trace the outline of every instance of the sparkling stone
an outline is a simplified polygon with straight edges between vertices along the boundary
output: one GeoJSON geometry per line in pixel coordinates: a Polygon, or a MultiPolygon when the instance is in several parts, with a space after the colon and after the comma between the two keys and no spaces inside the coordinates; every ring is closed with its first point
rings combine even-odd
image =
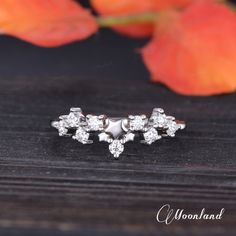
{"type": "Polygon", "coordinates": [[[146,123],[146,118],[144,118],[141,116],[135,116],[131,118],[130,121],[130,129],[134,131],[138,131],[143,130],[144,127],[146,123]]]}
{"type": "Polygon", "coordinates": [[[151,116],[151,120],[153,121],[154,127],[157,127],[155,128],[159,127],[161,128],[165,126],[167,122],[167,119],[165,114],[164,114],[159,113],[155,114],[151,116]]]}
{"type": "Polygon", "coordinates": [[[52,126],[56,128],[57,129],[58,129],[59,136],[62,136],[67,134],[68,130],[65,126],[65,122],[62,120],[58,121],[56,121],[52,123],[52,126]]]}
{"type": "Polygon", "coordinates": [[[147,144],[151,144],[157,140],[161,138],[162,137],[158,135],[158,131],[154,128],[150,128],[148,131],[143,134],[145,140],[147,144]]]}
{"type": "Polygon", "coordinates": [[[124,147],[121,143],[120,140],[113,140],[113,142],[109,145],[109,149],[112,154],[113,154],[115,158],[118,158],[120,154],[124,151],[124,147]]]}
{"type": "Polygon", "coordinates": [[[175,135],[175,132],[181,127],[174,121],[171,120],[167,122],[167,132],[166,130],[167,135],[171,136],[172,137],[176,136],[175,135]]]}
{"type": "Polygon", "coordinates": [[[81,115],[82,117],[81,113],[78,113],[70,112],[69,115],[68,114],[65,118],[65,120],[67,127],[72,128],[79,127],[81,118],[81,115]]]}
{"type": "Polygon", "coordinates": [[[79,127],[76,131],[75,135],[73,136],[73,140],[74,139],[83,144],[86,144],[88,141],[89,137],[89,133],[86,132],[83,128],[79,127]]]}
{"type": "Polygon", "coordinates": [[[91,131],[96,131],[100,130],[103,126],[103,121],[101,118],[100,120],[98,116],[94,116],[90,115],[92,116],[87,116],[86,120],[88,125],[88,129],[91,131]]]}

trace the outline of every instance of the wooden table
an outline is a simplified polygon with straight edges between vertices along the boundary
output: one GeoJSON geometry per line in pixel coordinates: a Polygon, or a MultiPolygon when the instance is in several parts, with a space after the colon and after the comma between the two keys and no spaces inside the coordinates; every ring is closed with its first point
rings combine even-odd
{"type": "Polygon", "coordinates": [[[146,42],[124,38],[107,31],[103,31],[89,40],[54,49],[42,49],[12,38],[0,37],[0,206],[0,235],[40,236],[45,235],[173,235],[235,235],[236,211],[236,94],[202,98],[177,95],[162,86],[150,83],[148,74],[136,49],[142,47],[146,42]],[[68,111],[71,106],[81,106],[85,112],[102,113],[116,116],[139,113],[149,113],[155,106],[164,108],[170,114],[187,121],[187,129],[179,133],[176,139],[164,139],[151,146],[142,146],[137,142],[127,144],[125,151],[118,160],[111,159],[105,142],[89,146],[81,145],[71,139],[59,138],[55,130],[50,127],[50,120],[68,111]],[[203,207],[210,213],[218,213],[222,207],[226,209],[221,221],[204,221],[184,220],[176,221],[169,225],[161,224],[156,221],[157,211],[167,202],[173,209],[184,208],[186,212],[199,213],[203,207]]]}

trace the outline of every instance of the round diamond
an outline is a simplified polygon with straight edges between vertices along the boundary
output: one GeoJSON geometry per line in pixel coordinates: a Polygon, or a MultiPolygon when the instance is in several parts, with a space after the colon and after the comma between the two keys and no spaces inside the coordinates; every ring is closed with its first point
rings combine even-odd
{"type": "Polygon", "coordinates": [[[154,115],[151,117],[152,122],[153,120],[154,126],[155,127],[163,127],[165,126],[167,121],[166,116],[165,114],[158,113],[154,115]]]}
{"type": "Polygon", "coordinates": [[[68,131],[66,127],[65,126],[65,122],[62,120],[58,121],[56,121],[52,123],[52,126],[56,128],[57,129],[58,129],[59,136],[61,136],[66,135],[68,131]]]}
{"type": "Polygon", "coordinates": [[[130,121],[130,129],[134,131],[138,131],[143,130],[144,127],[146,123],[146,119],[141,116],[135,116],[131,118],[130,121]]]}
{"type": "Polygon", "coordinates": [[[96,131],[100,130],[103,126],[103,121],[101,118],[100,120],[98,116],[87,116],[87,120],[85,121],[87,121],[88,129],[91,131],[96,131]]]}
{"type": "Polygon", "coordinates": [[[120,154],[124,151],[124,147],[119,140],[114,140],[109,146],[109,147],[110,152],[115,156],[113,157],[118,158],[120,154]]]}
{"type": "Polygon", "coordinates": [[[78,127],[80,124],[81,115],[80,113],[76,113],[70,112],[72,113],[68,113],[70,114],[66,116],[65,120],[66,124],[69,128],[78,127]]]}
{"type": "Polygon", "coordinates": [[[158,131],[154,128],[149,129],[147,132],[146,131],[143,135],[145,140],[147,144],[151,144],[157,140],[161,138],[162,137],[158,135],[158,131]]]}
{"type": "Polygon", "coordinates": [[[77,140],[78,141],[83,144],[86,144],[89,138],[89,133],[86,132],[83,128],[79,127],[76,131],[75,136],[74,134],[73,139],[77,140]]]}
{"type": "Polygon", "coordinates": [[[172,137],[176,136],[175,135],[175,132],[181,127],[174,121],[170,120],[169,122],[168,120],[167,127],[167,132],[166,130],[167,135],[171,136],[172,137]]]}

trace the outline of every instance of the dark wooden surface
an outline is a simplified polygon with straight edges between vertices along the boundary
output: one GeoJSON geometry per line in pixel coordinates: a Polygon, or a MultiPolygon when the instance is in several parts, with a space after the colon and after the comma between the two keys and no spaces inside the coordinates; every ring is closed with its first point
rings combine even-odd
{"type": "Polygon", "coordinates": [[[178,96],[160,85],[150,84],[148,74],[136,50],[146,43],[142,41],[136,41],[120,37],[106,30],[87,41],[73,44],[55,49],[46,49],[38,48],[12,38],[0,37],[0,235],[41,235],[175,235],[235,235],[236,208],[236,94],[203,98],[178,96]],[[138,143],[130,143],[126,145],[126,150],[119,160],[111,160],[105,142],[90,146],[83,146],[70,139],[57,137],[56,131],[50,128],[49,121],[61,114],[65,113],[73,106],[81,106],[85,112],[103,113],[111,115],[126,115],[130,113],[149,112],[154,106],[163,107],[170,114],[187,121],[187,129],[179,134],[176,139],[164,139],[149,147],[143,146],[138,143]],[[174,208],[183,208],[190,212],[198,212],[204,207],[211,212],[218,212],[223,206],[226,211],[221,221],[214,222],[204,221],[179,221],[167,226],[156,222],[155,217],[158,209],[165,203],[169,203],[174,208]]]}

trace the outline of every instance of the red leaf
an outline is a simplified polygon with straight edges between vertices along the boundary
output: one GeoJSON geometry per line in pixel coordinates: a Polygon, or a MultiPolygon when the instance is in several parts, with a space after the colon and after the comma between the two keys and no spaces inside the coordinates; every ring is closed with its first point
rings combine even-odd
{"type": "Polygon", "coordinates": [[[142,51],[143,58],[146,65],[151,73],[153,81],[160,82],[166,85],[175,91],[182,94],[189,95],[209,95],[233,92],[236,88],[236,17],[235,13],[225,6],[221,4],[201,2],[191,6],[182,13],[172,12],[159,18],[156,35],[152,40],[142,51]]]}
{"type": "Polygon", "coordinates": [[[32,43],[40,46],[51,47],[58,46],[77,40],[81,40],[86,38],[96,32],[98,27],[95,20],[91,14],[77,3],[72,0],[23,0],[19,1],[13,0],[0,0],[0,30],[2,33],[11,35],[32,43]]]}

